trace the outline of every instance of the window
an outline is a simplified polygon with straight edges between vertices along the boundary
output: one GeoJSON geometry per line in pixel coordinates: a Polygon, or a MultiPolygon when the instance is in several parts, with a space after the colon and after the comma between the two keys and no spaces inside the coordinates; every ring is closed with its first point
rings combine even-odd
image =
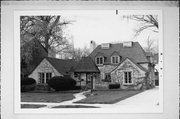
{"type": "Polygon", "coordinates": [[[104,57],[100,56],[102,57],[96,57],[96,64],[100,65],[104,63],[104,57]]]}
{"type": "Polygon", "coordinates": [[[119,56],[112,56],[111,59],[111,63],[114,64],[118,64],[119,62],[119,56]]]}
{"type": "Polygon", "coordinates": [[[132,72],[130,71],[125,71],[124,74],[124,84],[132,84],[133,83],[132,80],[132,72]]]}
{"type": "Polygon", "coordinates": [[[110,73],[106,73],[108,74],[105,74],[105,77],[104,82],[111,82],[111,77],[110,73]]]}
{"type": "Polygon", "coordinates": [[[47,81],[51,79],[52,75],[53,74],[49,72],[47,73],[40,72],[39,75],[39,83],[43,83],[41,84],[46,83],[47,83],[47,81]]]}

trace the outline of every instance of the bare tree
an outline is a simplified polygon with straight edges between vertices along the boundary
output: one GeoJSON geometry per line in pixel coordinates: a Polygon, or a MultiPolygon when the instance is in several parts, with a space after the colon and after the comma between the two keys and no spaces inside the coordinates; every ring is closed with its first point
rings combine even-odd
{"type": "Polygon", "coordinates": [[[72,51],[68,52],[71,54],[72,58],[78,61],[81,60],[82,57],[87,57],[90,53],[90,49],[89,48],[85,46],[84,48],[74,48],[70,50],[72,51]]]}
{"type": "Polygon", "coordinates": [[[47,52],[50,50],[57,52],[55,53],[60,52],[67,48],[69,44],[69,43],[65,36],[64,37],[63,27],[72,22],[70,21],[60,20],[61,16],[21,16],[20,19],[20,28],[21,46],[21,56],[26,59],[27,59],[31,57],[32,49],[34,48],[34,44],[38,42],[33,42],[33,41],[38,40],[43,46],[46,50],[47,52]],[[25,44],[26,44],[29,43],[29,45],[24,45],[25,44]],[[28,46],[28,48],[26,47],[28,46]]]}
{"type": "Polygon", "coordinates": [[[154,39],[150,39],[149,35],[148,38],[146,42],[147,43],[147,47],[144,47],[144,49],[146,52],[157,53],[158,51],[158,47],[156,43],[155,45],[155,40],[154,39]]]}
{"type": "Polygon", "coordinates": [[[139,29],[138,27],[135,31],[135,36],[137,36],[142,32],[147,29],[149,29],[153,31],[154,32],[158,33],[159,24],[158,21],[158,15],[131,15],[127,16],[123,16],[123,18],[131,19],[136,21],[139,22],[139,29]]]}

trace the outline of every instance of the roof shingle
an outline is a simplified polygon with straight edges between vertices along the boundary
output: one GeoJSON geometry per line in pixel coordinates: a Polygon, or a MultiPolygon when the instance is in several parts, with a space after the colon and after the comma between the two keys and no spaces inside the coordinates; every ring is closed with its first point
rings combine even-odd
{"type": "Polygon", "coordinates": [[[96,73],[100,72],[98,68],[90,57],[83,57],[79,62],[75,69],[74,68],[74,72],[78,72],[89,73],[96,73]]]}
{"type": "Polygon", "coordinates": [[[101,45],[97,46],[96,49],[89,55],[95,62],[95,58],[98,52],[99,55],[101,52],[106,59],[105,63],[110,63],[111,61],[111,56],[115,50],[123,59],[128,57],[129,58],[135,62],[140,63],[144,63],[149,62],[146,57],[145,52],[138,42],[133,42],[132,45],[132,47],[123,47],[123,43],[111,44],[109,49],[103,49],[102,50],[101,45]]]}

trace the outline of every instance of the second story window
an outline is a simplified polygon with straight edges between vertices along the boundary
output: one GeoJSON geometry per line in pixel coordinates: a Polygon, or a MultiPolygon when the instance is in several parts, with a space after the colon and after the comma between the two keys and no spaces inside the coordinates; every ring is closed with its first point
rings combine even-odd
{"type": "Polygon", "coordinates": [[[111,59],[111,63],[114,64],[118,64],[119,62],[119,56],[112,56],[111,59]]]}
{"type": "Polygon", "coordinates": [[[104,57],[100,56],[98,57],[96,57],[96,64],[98,65],[102,65],[104,62],[104,57]]]}

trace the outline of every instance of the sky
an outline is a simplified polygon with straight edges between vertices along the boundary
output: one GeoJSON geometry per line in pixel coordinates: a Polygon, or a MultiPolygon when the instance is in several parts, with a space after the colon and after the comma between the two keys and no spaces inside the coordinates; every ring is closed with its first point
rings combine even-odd
{"type": "Polygon", "coordinates": [[[121,14],[117,15],[115,10],[101,11],[94,10],[88,11],[89,10],[86,11],[71,11],[64,13],[63,11],[63,16],[62,14],[63,19],[73,21],[71,24],[67,25],[65,29],[65,33],[69,35],[68,37],[71,37],[71,39],[74,43],[74,47],[77,48],[89,47],[90,45],[90,40],[95,41],[97,45],[104,43],[114,43],[128,41],[138,41],[145,48],[147,43],[146,43],[148,36],[156,41],[158,40],[158,33],[154,33],[150,30],[146,30],[141,33],[138,37],[134,37],[135,33],[134,31],[137,27],[139,22],[132,20],[123,19],[121,14]]]}

